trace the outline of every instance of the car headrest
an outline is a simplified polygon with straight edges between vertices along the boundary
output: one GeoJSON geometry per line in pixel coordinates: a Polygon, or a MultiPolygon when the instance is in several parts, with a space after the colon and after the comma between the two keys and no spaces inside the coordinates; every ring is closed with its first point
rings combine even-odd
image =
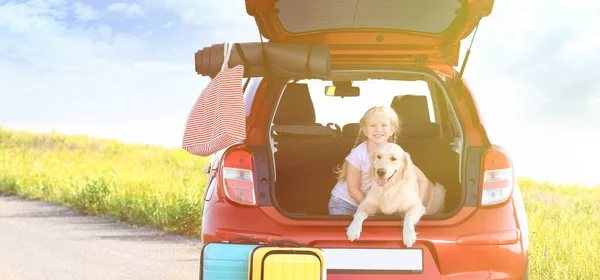
{"type": "Polygon", "coordinates": [[[426,138],[439,137],[440,133],[440,129],[439,124],[430,122],[429,110],[426,96],[410,95],[400,95],[393,98],[391,106],[396,112],[399,117],[402,121],[402,137],[409,137],[426,138]]]}
{"type": "Polygon", "coordinates": [[[403,123],[426,122],[430,122],[429,110],[426,96],[408,95],[400,95],[394,97],[392,101],[391,106],[396,112],[401,119],[403,123]]]}
{"type": "Polygon", "coordinates": [[[316,118],[315,113],[314,105],[310,96],[308,85],[300,83],[290,83],[292,84],[287,84],[280,101],[277,110],[273,123],[278,125],[291,124],[298,124],[315,123],[316,118]]]}
{"type": "Polygon", "coordinates": [[[360,124],[358,123],[348,123],[342,127],[342,137],[354,138],[357,137],[358,134],[360,129],[360,124]]]}
{"type": "Polygon", "coordinates": [[[440,133],[440,125],[436,123],[425,122],[416,123],[411,123],[403,124],[402,130],[401,137],[418,138],[434,138],[439,137],[440,133]]]}

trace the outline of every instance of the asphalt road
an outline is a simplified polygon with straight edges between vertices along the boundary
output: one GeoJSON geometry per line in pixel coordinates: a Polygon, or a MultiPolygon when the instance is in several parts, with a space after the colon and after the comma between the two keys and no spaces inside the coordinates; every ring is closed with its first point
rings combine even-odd
{"type": "Polygon", "coordinates": [[[113,279],[198,279],[200,248],[199,239],[187,238],[165,234],[155,229],[137,228],[114,222],[105,217],[85,216],[65,207],[38,201],[29,201],[16,197],[0,196],[0,280],[59,279],[64,280],[113,279]]]}

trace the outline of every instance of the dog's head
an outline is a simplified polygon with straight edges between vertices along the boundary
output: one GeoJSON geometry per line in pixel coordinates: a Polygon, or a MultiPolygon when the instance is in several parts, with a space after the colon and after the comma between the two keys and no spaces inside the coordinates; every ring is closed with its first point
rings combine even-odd
{"type": "Polygon", "coordinates": [[[412,162],[409,154],[404,151],[400,146],[394,143],[387,142],[378,146],[378,147],[371,156],[372,160],[371,176],[375,181],[379,187],[384,187],[389,183],[404,179],[412,169],[412,162]]]}

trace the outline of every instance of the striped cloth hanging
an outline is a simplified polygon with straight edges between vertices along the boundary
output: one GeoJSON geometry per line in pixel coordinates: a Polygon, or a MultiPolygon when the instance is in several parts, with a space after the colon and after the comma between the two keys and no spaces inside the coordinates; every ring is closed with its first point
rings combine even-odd
{"type": "Polygon", "coordinates": [[[227,68],[227,64],[231,50],[232,44],[224,44],[224,61],[220,72],[213,78],[202,92],[190,112],[184,132],[182,144],[183,149],[192,154],[200,156],[206,156],[244,140],[246,135],[246,116],[243,101],[242,79],[243,79],[244,65],[238,65],[232,68],[227,68]]]}

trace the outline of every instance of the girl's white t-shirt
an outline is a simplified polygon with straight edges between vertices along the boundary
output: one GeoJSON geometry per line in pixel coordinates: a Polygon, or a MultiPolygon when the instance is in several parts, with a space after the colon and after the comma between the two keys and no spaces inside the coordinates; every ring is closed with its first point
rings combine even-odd
{"type": "MultiPolygon", "coordinates": [[[[365,141],[360,144],[351,150],[349,154],[345,159],[348,163],[361,170],[361,184],[360,189],[365,195],[369,185],[369,170],[371,166],[367,149],[367,141],[365,141]]],[[[358,206],[358,204],[350,195],[348,191],[347,185],[347,181],[338,181],[332,190],[331,195],[342,199],[355,206],[358,206]]]]}

